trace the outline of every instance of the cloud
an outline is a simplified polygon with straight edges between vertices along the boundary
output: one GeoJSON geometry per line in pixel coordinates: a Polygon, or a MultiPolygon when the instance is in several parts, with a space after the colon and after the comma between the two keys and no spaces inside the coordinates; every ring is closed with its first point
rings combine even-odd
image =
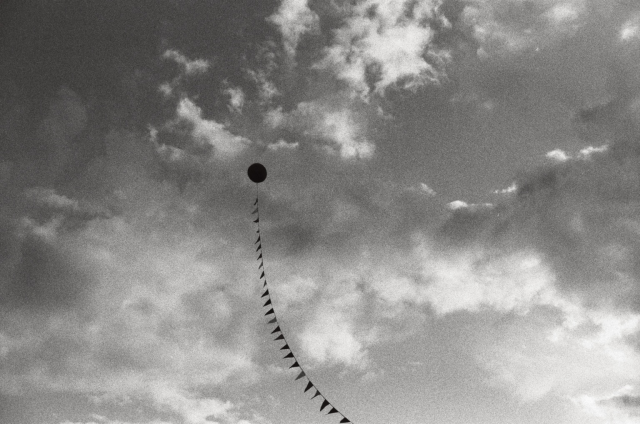
{"type": "Polygon", "coordinates": [[[511,185],[506,188],[496,190],[492,193],[496,194],[509,195],[516,193],[518,189],[517,185],[514,181],[511,185]]]}
{"type": "MultiPolygon", "coordinates": [[[[156,177],[157,158],[146,140],[138,134],[112,132],[105,141],[105,156],[92,161],[75,184],[67,187],[73,198],[54,189],[34,187],[24,192],[25,203],[12,220],[2,214],[0,222],[0,286],[2,307],[5,312],[0,320],[0,382],[0,392],[26,397],[36,391],[68,393],[72,396],[101,395],[109,402],[128,397],[151,404],[153,409],[175,415],[184,423],[204,424],[209,417],[225,423],[236,423],[236,406],[221,395],[203,394],[202,390],[216,388],[225,381],[242,376],[249,381],[256,376],[251,359],[252,343],[250,325],[243,316],[245,289],[233,284],[238,267],[230,262],[223,234],[230,230],[215,224],[207,230],[210,215],[217,216],[211,209],[204,213],[200,198],[180,195],[174,186],[156,177]],[[68,226],[57,223],[85,214],[82,225],[68,226]],[[89,214],[93,211],[111,210],[111,214],[89,214]],[[210,262],[209,257],[228,258],[210,262]]],[[[222,201],[221,207],[226,208],[233,202],[222,201]]],[[[228,236],[236,238],[235,229],[228,236]]]]}
{"type": "Polygon", "coordinates": [[[553,161],[558,162],[565,162],[572,159],[581,159],[583,160],[588,159],[594,155],[600,154],[607,151],[610,147],[606,144],[598,147],[590,146],[580,149],[577,155],[571,155],[561,149],[555,149],[546,153],[545,156],[553,161]]]}
{"type": "Polygon", "coordinates": [[[172,60],[180,66],[184,74],[184,75],[188,76],[202,74],[208,71],[210,66],[209,62],[203,59],[190,60],[185,56],[181,53],[176,50],[169,49],[164,52],[162,56],[163,59],[172,60]]]}
{"type": "Polygon", "coordinates": [[[160,385],[155,385],[151,390],[154,403],[162,410],[166,408],[178,414],[186,424],[207,424],[213,421],[209,418],[218,419],[226,417],[232,407],[231,402],[223,402],[217,399],[209,398],[198,398],[194,397],[188,393],[182,392],[170,386],[160,385]]]}
{"type": "Polygon", "coordinates": [[[169,49],[162,54],[161,58],[164,60],[170,60],[179,65],[180,72],[169,82],[163,82],[158,86],[158,90],[166,97],[170,97],[174,95],[177,89],[181,88],[187,78],[205,74],[209,69],[211,65],[208,61],[201,59],[191,60],[177,50],[169,49]]]}
{"type": "Polygon", "coordinates": [[[309,9],[308,0],[283,0],[280,5],[276,13],[270,16],[268,20],[279,27],[283,37],[284,46],[286,52],[291,58],[295,57],[297,47],[302,36],[306,33],[319,30],[319,19],[316,13],[309,9]]]}
{"type": "Polygon", "coordinates": [[[640,416],[638,396],[634,394],[634,387],[627,385],[608,396],[601,397],[597,396],[587,395],[571,398],[572,402],[582,409],[587,415],[597,417],[607,424],[621,423],[622,424],[632,424],[637,423],[640,416]]]}
{"type": "Polygon", "coordinates": [[[299,146],[299,142],[288,142],[282,139],[281,139],[274,143],[268,145],[268,149],[276,151],[279,150],[293,150],[298,148],[299,146]]]}
{"type": "Polygon", "coordinates": [[[202,109],[198,106],[189,98],[183,98],[179,102],[176,108],[176,118],[165,125],[162,129],[163,132],[174,133],[178,131],[187,133],[195,148],[204,149],[211,148],[215,157],[225,161],[236,156],[250,145],[250,141],[242,136],[235,135],[229,132],[224,125],[219,123],[214,120],[209,120],[203,117],[202,109]],[[185,132],[183,125],[188,124],[185,132]]]}
{"type": "Polygon", "coordinates": [[[434,196],[438,194],[430,187],[426,184],[424,183],[420,183],[420,190],[430,196],[434,196]]]}
{"type": "Polygon", "coordinates": [[[526,2],[514,0],[500,2],[482,1],[470,3],[465,7],[462,20],[472,29],[475,38],[480,42],[482,55],[498,55],[518,53],[531,49],[543,48],[553,44],[566,37],[573,35],[588,22],[588,8],[583,0],[548,0],[537,2],[526,2]]]}
{"type": "Polygon", "coordinates": [[[540,309],[534,311],[525,317],[510,317],[499,323],[494,331],[485,334],[486,340],[480,342],[477,353],[477,361],[493,373],[492,384],[511,390],[515,390],[518,397],[528,402],[535,401],[550,395],[560,398],[579,397],[586,393],[605,393],[640,377],[634,364],[638,361],[640,355],[627,345],[623,339],[617,338],[606,343],[588,344],[592,339],[598,337],[598,327],[593,328],[593,321],[586,320],[571,328],[569,324],[563,327],[563,336],[559,339],[552,337],[557,328],[551,312],[540,309]]]}
{"type": "Polygon", "coordinates": [[[435,32],[430,24],[443,18],[435,14],[436,6],[433,2],[413,2],[402,0],[366,0],[345,8],[344,24],[334,30],[329,44],[325,47],[322,59],[315,64],[315,68],[329,70],[337,79],[346,83],[357,93],[365,96],[371,91],[382,95],[390,86],[413,90],[423,85],[438,83],[444,78],[443,65],[449,60],[448,51],[438,49],[431,44],[435,32]]]}
{"type": "Polygon", "coordinates": [[[340,363],[358,369],[364,369],[368,364],[366,345],[372,341],[370,335],[357,333],[357,320],[358,310],[362,303],[361,294],[356,291],[353,282],[344,281],[340,282],[336,281],[332,290],[325,289],[324,293],[326,297],[315,307],[311,318],[299,336],[302,348],[308,356],[318,362],[331,363],[340,363]]]}
{"type": "Polygon", "coordinates": [[[460,200],[456,200],[449,203],[447,206],[450,210],[456,210],[466,208],[469,206],[466,202],[460,200]]]}
{"type": "Polygon", "coordinates": [[[327,153],[337,155],[343,159],[369,159],[373,157],[375,150],[375,145],[367,138],[366,129],[367,116],[343,101],[330,98],[330,99],[299,103],[294,110],[286,114],[278,110],[272,111],[267,120],[274,126],[294,130],[312,140],[316,139],[327,153]]]}
{"type": "Polygon", "coordinates": [[[549,152],[547,152],[545,156],[550,159],[555,160],[553,161],[563,162],[569,159],[569,156],[563,150],[559,149],[556,149],[549,152]]]}
{"type": "Polygon", "coordinates": [[[619,31],[619,35],[620,41],[626,42],[630,42],[639,37],[640,33],[640,16],[635,16],[624,22],[619,31]]]}
{"type": "Polygon", "coordinates": [[[229,101],[229,109],[237,113],[241,113],[245,102],[245,95],[243,91],[240,87],[229,87],[224,90],[225,95],[229,96],[230,100],[229,101]]]}

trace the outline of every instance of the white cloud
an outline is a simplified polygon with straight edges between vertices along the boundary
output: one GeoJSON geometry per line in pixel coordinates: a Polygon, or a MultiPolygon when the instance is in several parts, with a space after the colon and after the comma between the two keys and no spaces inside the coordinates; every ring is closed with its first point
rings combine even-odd
{"type": "Polygon", "coordinates": [[[546,157],[552,160],[559,162],[564,162],[570,159],[570,156],[564,151],[560,149],[555,149],[551,151],[550,151],[545,154],[546,157]]]}
{"type": "Polygon", "coordinates": [[[65,210],[71,212],[79,210],[79,203],[76,199],[71,199],[63,195],[57,194],[55,190],[48,188],[36,187],[26,190],[25,195],[27,200],[37,203],[55,210],[65,210]]]}
{"type": "Polygon", "coordinates": [[[446,205],[447,209],[454,212],[459,211],[467,210],[473,212],[480,210],[493,209],[494,205],[490,203],[478,203],[468,204],[467,202],[460,200],[457,200],[450,202],[446,205]]]}
{"type": "Polygon", "coordinates": [[[517,183],[514,181],[509,187],[502,189],[495,190],[493,193],[496,194],[500,194],[507,195],[512,194],[516,192],[518,188],[517,183]]]}
{"type": "Polygon", "coordinates": [[[571,330],[565,329],[565,335],[560,341],[554,341],[544,334],[551,334],[557,326],[543,311],[534,311],[530,316],[516,320],[512,323],[501,326],[501,334],[488,337],[478,350],[478,361],[494,374],[493,383],[509,390],[514,390],[518,397],[526,401],[534,401],[550,394],[559,398],[578,397],[585,393],[604,393],[640,377],[640,371],[636,365],[640,359],[640,355],[620,339],[605,345],[593,345],[586,348],[584,342],[592,337],[591,322],[587,321],[571,330]]]}
{"type": "Polygon", "coordinates": [[[318,135],[329,138],[337,144],[336,149],[340,156],[345,159],[354,158],[368,159],[373,155],[374,149],[374,145],[359,135],[360,129],[348,113],[336,111],[338,112],[330,112],[325,114],[322,121],[310,132],[313,135],[318,135]]]}
{"type": "Polygon", "coordinates": [[[420,183],[419,188],[420,186],[420,190],[430,196],[434,196],[438,194],[430,187],[426,184],[424,183],[420,183]]]}
{"type": "Polygon", "coordinates": [[[579,153],[579,157],[586,159],[590,158],[592,155],[605,152],[609,150],[609,145],[603,145],[597,147],[589,146],[580,150],[579,153]]]}
{"type": "Polygon", "coordinates": [[[318,362],[339,363],[359,369],[365,368],[369,362],[365,344],[371,342],[371,334],[365,335],[358,333],[357,317],[363,301],[361,293],[355,290],[355,283],[346,281],[335,281],[330,288],[325,289],[325,298],[316,304],[312,317],[299,336],[303,350],[310,357],[318,362]]]}
{"type": "Polygon", "coordinates": [[[448,209],[452,210],[453,211],[466,208],[469,206],[466,202],[460,200],[456,200],[447,204],[448,209]]]}
{"type": "Polygon", "coordinates": [[[184,55],[176,50],[169,49],[164,52],[161,58],[165,60],[171,60],[179,65],[180,72],[172,81],[163,83],[159,85],[158,90],[167,98],[172,96],[176,90],[183,82],[185,78],[204,74],[210,69],[210,63],[203,59],[190,60],[184,55]]]}
{"type": "Polygon", "coordinates": [[[414,89],[424,84],[438,83],[443,77],[442,65],[448,61],[448,52],[435,49],[431,44],[433,31],[427,22],[440,19],[434,15],[435,3],[430,1],[414,2],[403,0],[365,0],[348,9],[349,13],[343,26],[334,31],[332,42],[325,50],[323,59],[316,64],[316,68],[330,70],[338,79],[347,82],[356,93],[367,95],[370,91],[368,83],[369,73],[375,79],[373,90],[380,95],[389,87],[396,86],[407,89],[414,89]],[[412,14],[405,13],[410,9],[412,14]]]}
{"type": "Polygon", "coordinates": [[[588,415],[599,418],[603,424],[637,424],[640,420],[640,396],[633,386],[627,385],[607,396],[596,396],[585,394],[575,397],[571,397],[571,401],[580,408],[588,415]]]}
{"type": "Polygon", "coordinates": [[[415,252],[421,256],[424,264],[422,272],[424,280],[431,282],[419,291],[420,299],[429,301],[438,313],[445,314],[461,310],[477,311],[486,306],[504,312],[518,311],[523,313],[536,304],[545,304],[562,305],[561,301],[557,300],[554,285],[554,276],[534,252],[520,252],[502,255],[494,258],[484,258],[482,254],[473,252],[461,253],[451,257],[434,255],[424,245],[415,252]]]}
{"type": "Polygon", "coordinates": [[[603,145],[598,147],[590,146],[583,148],[576,154],[571,154],[561,149],[555,149],[546,153],[545,156],[553,161],[562,163],[571,160],[589,160],[595,155],[609,151],[609,144],[603,145]]]}
{"type": "Polygon", "coordinates": [[[272,111],[268,118],[270,123],[296,130],[309,137],[318,139],[328,153],[338,155],[344,159],[371,159],[375,151],[375,145],[366,137],[365,126],[367,118],[360,115],[346,103],[339,101],[315,101],[313,102],[302,102],[298,104],[297,108],[288,114],[284,114],[278,109],[272,111]]]}
{"type": "Polygon", "coordinates": [[[296,49],[302,35],[308,32],[318,30],[319,20],[317,14],[310,9],[308,5],[308,0],[283,0],[277,12],[269,17],[268,20],[278,26],[283,36],[284,45],[287,53],[290,57],[295,57],[296,49]]]}
{"type": "MultiPolygon", "coordinates": [[[[243,376],[248,382],[255,378],[251,357],[254,350],[250,323],[242,312],[246,286],[232,282],[250,280],[233,260],[241,255],[230,254],[229,239],[235,236],[224,224],[209,226],[206,235],[196,228],[203,213],[195,199],[179,195],[174,187],[149,175],[147,166],[152,157],[143,140],[113,132],[105,141],[106,156],[91,164],[83,175],[82,181],[105,193],[104,203],[117,206],[118,216],[89,222],[45,240],[34,237],[27,230],[19,228],[15,248],[20,255],[2,263],[0,284],[3,292],[3,308],[9,301],[17,305],[0,319],[0,392],[19,396],[37,391],[96,395],[108,402],[129,397],[141,402],[153,401],[156,408],[178,414],[182,423],[205,424],[207,415],[228,423],[237,421],[233,414],[234,404],[199,392],[204,388],[218,387],[232,376],[243,376]],[[12,282],[15,273],[5,273],[5,267],[19,268],[29,266],[32,279],[43,273],[44,282],[32,281],[26,299],[15,299],[12,287],[21,285],[20,281],[12,282]]],[[[47,207],[75,210],[76,201],[45,189],[29,191],[30,196],[47,207]]],[[[209,193],[221,192],[215,185],[209,193]]]]}
{"type": "Polygon", "coordinates": [[[635,16],[625,22],[621,27],[619,31],[619,37],[621,41],[625,42],[629,42],[634,39],[638,38],[640,34],[640,16],[635,16]]]}
{"type": "Polygon", "coordinates": [[[231,134],[224,125],[212,120],[208,120],[202,117],[202,109],[196,105],[193,101],[188,98],[183,98],[179,103],[176,110],[176,115],[178,119],[191,123],[193,126],[191,134],[196,142],[200,144],[207,144],[213,146],[217,154],[225,158],[232,157],[238,154],[250,144],[249,140],[243,137],[231,134]]]}
{"type": "Polygon", "coordinates": [[[164,384],[152,384],[150,388],[152,398],[154,402],[160,410],[167,409],[181,416],[185,424],[209,424],[213,422],[207,417],[212,417],[215,419],[225,418],[233,406],[230,402],[223,402],[214,398],[208,398],[196,397],[188,393],[164,384]]]}
{"type": "Polygon", "coordinates": [[[162,56],[163,59],[173,60],[175,62],[180,65],[185,75],[189,76],[194,75],[202,74],[208,71],[210,64],[209,62],[203,59],[190,60],[185,56],[181,53],[176,50],[169,49],[164,52],[162,56]]]}
{"type": "Polygon", "coordinates": [[[240,87],[227,87],[224,92],[229,98],[229,109],[237,113],[241,113],[245,102],[245,95],[243,91],[240,87]]]}
{"type": "Polygon", "coordinates": [[[273,143],[268,145],[268,149],[276,151],[277,150],[293,150],[298,148],[300,143],[296,142],[288,142],[283,139],[279,139],[276,143],[273,143]]]}

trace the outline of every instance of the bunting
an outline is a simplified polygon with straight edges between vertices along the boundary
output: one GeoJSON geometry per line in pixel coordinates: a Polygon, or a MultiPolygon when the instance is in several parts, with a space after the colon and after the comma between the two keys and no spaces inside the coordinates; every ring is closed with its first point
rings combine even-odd
{"type": "Polygon", "coordinates": [[[289,346],[275,312],[273,305],[270,291],[267,283],[262,244],[263,240],[260,229],[260,220],[259,199],[257,193],[257,184],[263,181],[266,177],[266,170],[261,164],[253,164],[249,169],[248,173],[251,180],[256,182],[256,198],[253,204],[255,208],[251,214],[257,216],[253,222],[258,225],[256,232],[258,236],[254,244],[257,244],[256,252],[259,253],[257,260],[259,263],[258,270],[261,272],[259,278],[260,282],[264,279],[262,287],[264,291],[260,297],[267,299],[263,306],[270,308],[264,315],[267,317],[272,316],[268,323],[277,325],[270,334],[278,334],[274,341],[282,340],[286,343],[279,350],[289,351],[282,359],[293,359],[294,363],[288,369],[296,369],[299,371],[294,381],[305,379],[307,383],[304,389],[304,393],[315,388],[315,393],[310,399],[314,399],[319,396],[322,400],[320,407],[321,412],[328,407],[330,407],[326,415],[337,414],[341,417],[340,423],[343,424],[353,423],[343,414],[322,394],[311,380],[299,363],[294,353],[289,346]]]}

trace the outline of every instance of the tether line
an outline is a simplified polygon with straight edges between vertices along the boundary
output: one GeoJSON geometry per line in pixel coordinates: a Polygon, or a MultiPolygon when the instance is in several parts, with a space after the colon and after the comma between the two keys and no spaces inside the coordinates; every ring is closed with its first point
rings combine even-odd
{"type": "Polygon", "coordinates": [[[283,332],[273,304],[267,281],[264,259],[264,249],[260,223],[259,194],[258,183],[256,183],[256,198],[253,204],[253,210],[252,215],[256,215],[256,219],[253,221],[257,226],[257,239],[254,244],[256,246],[257,261],[259,262],[258,271],[260,274],[259,280],[262,285],[260,291],[264,290],[259,298],[265,301],[262,307],[268,307],[265,317],[269,318],[268,324],[276,324],[271,334],[278,334],[274,341],[281,341],[285,344],[279,349],[289,352],[282,359],[293,359],[294,363],[288,369],[299,368],[300,371],[295,380],[306,379],[307,383],[304,392],[314,389],[315,393],[310,399],[318,397],[322,399],[320,409],[321,413],[325,408],[331,407],[326,415],[337,414],[342,417],[339,423],[353,423],[349,419],[336,408],[327,399],[317,388],[303,369],[293,351],[290,347],[283,332]]]}

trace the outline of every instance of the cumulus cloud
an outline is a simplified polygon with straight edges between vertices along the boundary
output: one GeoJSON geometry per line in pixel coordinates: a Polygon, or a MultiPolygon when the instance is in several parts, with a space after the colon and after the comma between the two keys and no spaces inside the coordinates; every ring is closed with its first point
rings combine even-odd
{"type": "Polygon", "coordinates": [[[310,9],[308,4],[308,0],[283,0],[276,13],[269,17],[269,21],[278,26],[282,34],[285,50],[290,57],[295,57],[296,49],[301,38],[305,33],[318,30],[319,20],[317,14],[310,9]]]}
{"type": "Polygon", "coordinates": [[[204,119],[202,109],[190,99],[185,97],[179,101],[176,108],[175,117],[159,129],[151,128],[150,135],[152,140],[157,146],[159,154],[168,162],[179,163],[194,162],[190,159],[192,154],[207,155],[211,154],[214,158],[225,161],[234,158],[251,144],[247,138],[233,134],[223,125],[214,120],[204,119]],[[165,139],[184,148],[172,146],[165,146],[165,139]]]}
{"type": "Polygon", "coordinates": [[[443,18],[435,14],[436,6],[435,2],[413,2],[402,0],[367,0],[345,8],[344,24],[333,32],[331,41],[324,51],[324,56],[314,67],[329,70],[338,79],[347,83],[356,93],[367,94],[371,91],[382,95],[387,88],[394,86],[412,90],[425,84],[440,82],[444,76],[443,65],[449,60],[447,51],[437,49],[431,44],[434,34],[431,23],[443,18]]]}
{"type": "Polygon", "coordinates": [[[209,257],[229,258],[208,231],[204,231],[197,241],[191,236],[208,226],[199,201],[180,197],[174,186],[153,176],[157,160],[147,142],[137,134],[113,132],[105,139],[106,155],[92,162],[82,174],[81,183],[67,188],[76,195],[71,197],[51,188],[33,187],[24,191],[24,206],[14,212],[16,219],[8,219],[3,213],[1,222],[0,290],[2,307],[6,312],[1,319],[0,392],[20,396],[39,391],[103,396],[108,402],[129,397],[144,402],[158,411],[175,415],[184,423],[201,424],[212,418],[227,423],[239,422],[235,405],[214,395],[201,393],[202,388],[214,388],[234,375],[252,376],[250,331],[242,315],[242,288],[236,285],[230,291],[224,288],[234,279],[229,272],[235,266],[225,260],[211,264],[209,257]],[[72,219],[82,220],[82,225],[58,225],[72,219]],[[96,199],[94,192],[104,193],[96,199]]]}
{"type": "Polygon", "coordinates": [[[235,155],[245,148],[249,141],[245,138],[233,135],[226,130],[223,125],[212,120],[208,120],[202,117],[202,109],[196,105],[190,99],[186,98],[180,101],[176,110],[176,114],[178,118],[192,124],[191,134],[196,142],[213,146],[218,154],[224,157],[235,155]]]}
{"type": "Polygon", "coordinates": [[[294,130],[313,140],[317,140],[326,152],[337,155],[344,159],[370,159],[375,151],[375,145],[368,139],[366,129],[367,116],[350,107],[341,100],[328,99],[323,101],[302,102],[297,105],[296,109],[288,113],[284,113],[276,109],[267,117],[272,126],[294,130]]]}
{"type": "Polygon", "coordinates": [[[358,334],[357,321],[358,309],[362,304],[361,294],[355,288],[355,284],[344,281],[340,282],[336,281],[334,285],[338,291],[326,290],[327,298],[318,303],[311,318],[300,335],[302,349],[308,356],[317,361],[331,363],[339,363],[356,368],[365,368],[368,364],[366,345],[373,341],[370,334],[358,334]]]}

